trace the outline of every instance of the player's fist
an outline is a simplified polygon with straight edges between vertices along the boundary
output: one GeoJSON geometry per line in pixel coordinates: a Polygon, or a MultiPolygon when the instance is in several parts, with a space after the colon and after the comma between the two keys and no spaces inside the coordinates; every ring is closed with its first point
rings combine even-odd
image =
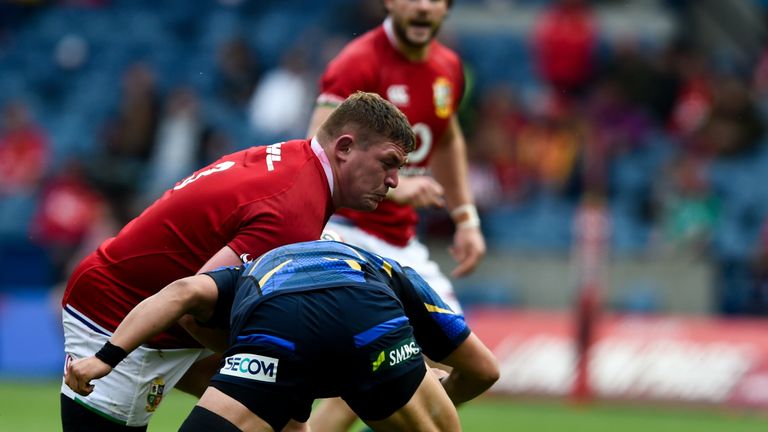
{"type": "Polygon", "coordinates": [[[416,176],[412,177],[401,177],[397,187],[389,190],[387,197],[392,200],[400,204],[406,204],[417,208],[433,206],[440,207],[444,206],[444,189],[438,182],[431,177],[427,176],[416,176]]]}
{"type": "Polygon", "coordinates": [[[111,367],[96,357],[92,356],[84,359],[76,360],[69,362],[65,370],[65,383],[75,392],[83,396],[87,396],[93,391],[94,387],[89,381],[100,378],[108,374],[112,369],[111,367]]]}

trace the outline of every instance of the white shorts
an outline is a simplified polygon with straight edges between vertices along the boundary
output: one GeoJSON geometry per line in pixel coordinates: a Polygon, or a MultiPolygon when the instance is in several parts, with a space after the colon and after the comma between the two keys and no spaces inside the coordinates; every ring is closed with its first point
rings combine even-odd
{"type": "MultiPolygon", "coordinates": [[[[190,366],[198,360],[209,356],[212,352],[203,348],[162,350],[140,346],[126,357],[109,375],[94,381],[94,391],[86,397],[80,396],[73,391],[62,381],[61,393],[103,415],[121,424],[129,426],[143,426],[147,424],[162,399],[178,382],[190,366]]],[[[112,334],[68,305],[63,311],[62,318],[65,340],[65,367],[70,360],[88,357],[96,353],[112,334]]]]}
{"type": "Polygon", "coordinates": [[[410,267],[417,271],[450,308],[455,312],[461,314],[463,311],[455,295],[452,284],[448,278],[441,272],[436,262],[430,260],[428,248],[413,237],[405,247],[400,247],[387,242],[360,229],[353,225],[345,223],[339,223],[331,218],[324,230],[338,234],[341,240],[387,258],[393,259],[402,265],[410,267]]]}

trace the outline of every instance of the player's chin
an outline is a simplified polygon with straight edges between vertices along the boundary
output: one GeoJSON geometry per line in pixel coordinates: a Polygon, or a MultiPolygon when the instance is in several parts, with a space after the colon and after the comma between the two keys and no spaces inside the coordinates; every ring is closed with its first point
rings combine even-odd
{"type": "Polygon", "coordinates": [[[408,42],[412,45],[421,47],[426,45],[430,43],[434,36],[434,32],[432,28],[424,27],[412,26],[407,33],[408,38],[408,42]]]}
{"type": "Polygon", "coordinates": [[[371,195],[365,200],[361,203],[361,207],[356,210],[366,211],[370,211],[375,210],[378,206],[384,199],[386,195],[371,195]]]}

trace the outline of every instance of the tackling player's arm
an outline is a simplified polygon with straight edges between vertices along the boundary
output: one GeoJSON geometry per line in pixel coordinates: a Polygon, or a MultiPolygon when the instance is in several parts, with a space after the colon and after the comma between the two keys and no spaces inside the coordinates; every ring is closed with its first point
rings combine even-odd
{"type": "Polygon", "coordinates": [[[481,394],[497,381],[500,373],[495,356],[468,327],[463,316],[453,312],[415,271],[409,268],[393,272],[394,289],[403,303],[406,314],[414,329],[414,336],[426,355],[429,359],[452,367],[450,374],[441,379],[443,386],[451,400],[457,405],[470,400],[481,394]]]}
{"type": "Polygon", "coordinates": [[[452,368],[450,375],[440,380],[445,390],[455,405],[468,401],[481,394],[498,380],[500,372],[494,355],[475,334],[471,333],[458,347],[440,362],[452,368]]]}
{"type": "MultiPolygon", "coordinates": [[[[178,324],[188,332],[194,339],[207,348],[220,353],[226,349],[228,337],[228,332],[220,328],[210,328],[199,325],[199,320],[194,316],[187,314],[179,319],[178,324]]],[[[237,266],[242,264],[242,260],[234,250],[228,246],[224,246],[199,269],[198,274],[210,271],[218,268],[230,266],[237,266]]]]}
{"type": "Polygon", "coordinates": [[[171,326],[187,313],[202,321],[208,321],[214,313],[218,296],[218,289],[213,277],[206,275],[196,275],[175,281],[137,305],[122,321],[110,339],[96,355],[70,362],[65,371],[65,382],[71,389],[79,394],[86,396],[92,392],[94,387],[89,381],[106,376],[130,352],[171,326]]]}
{"type": "Polygon", "coordinates": [[[215,254],[198,270],[198,274],[206,272],[223,267],[232,266],[237,266],[243,263],[239,256],[233,249],[228,246],[225,246],[215,254]]]}
{"type": "Polygon", "coordinates": [[[308,138],[312,138],[317,132],[322,124],[330,115],[336,108],[339,104],[327,103],[322,103],[318,102],[316,105],[311,118],[307,134],[308,138]]]}
{"type": "Polygon", "coordinates": [[[473,203],[473,198],[468,181],[468,167],[465,140],[457,119],[455,115],[451,118],[449,126],[441,138],[441,142],[435,148],[430,161],[430,167],[434,177],[444,187],[446,205],[450,212],[456,228],[450,252],[458,264],[450,274],[454,277],[464,276],[472,272],[486,252],[485,240],[480,229],[480,223],[476,208],[473,203]]]}

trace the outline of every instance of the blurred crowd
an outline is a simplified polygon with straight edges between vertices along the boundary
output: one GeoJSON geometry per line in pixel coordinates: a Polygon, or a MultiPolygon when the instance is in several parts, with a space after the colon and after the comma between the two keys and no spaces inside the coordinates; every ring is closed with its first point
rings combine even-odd
{"type": "MultiPolygon", "coordinates": [[[[524,1],[457,0],[442,40],[463,55],[470,84],[460,113],[467,135],[472,183],[491,247],[500,250],[538,250],[548,254],[569,252],[574,239],[572,218],[586,197],[599,197],[610,219],[613,254],[639,255],[691,252],[715,265],[718,313],[768,315],[768,147],[764,144],[768,112],[768,45],[764,30],[765,1],[732,0],[751,12],[755,49],[715,50],[706,27],[694,25],[700,3],[682,0],[636,2],[675,23],[670,37],[640,37],[632,33],[608,33],[604,10],[617,2],[572,0],[524,1]],[[476,30],[460,26],[463,11],[488,19],[522,9],[535,11],[525,31],[515,32],[504,27],[476,30]],[[487,63],[489,58],[511,58],[515,61],[487,63]]],[[[0,4],[0,260],[21,272],[22,258],[35,264],[25,267],[41,284],[64,280],[73,264],[101,240],[118,229],[175,182],[223,154],[250,146],[305,136],[320,71],[347,40],[379,24],[384,14],[379,0],[314,2],[225,0],[197,2],[193,8],[186,1],[75,0],[52,2],[28,0],[0,4]]],[[[449,235],[451,227],[444,213],[426,212],[422,229],[425,235],[449,235]]],[[[0,272],[0,287],[19,282],[0,272]]],[[[743,22],[723,20],[723,27],[747,27],[743,22]]]]}

